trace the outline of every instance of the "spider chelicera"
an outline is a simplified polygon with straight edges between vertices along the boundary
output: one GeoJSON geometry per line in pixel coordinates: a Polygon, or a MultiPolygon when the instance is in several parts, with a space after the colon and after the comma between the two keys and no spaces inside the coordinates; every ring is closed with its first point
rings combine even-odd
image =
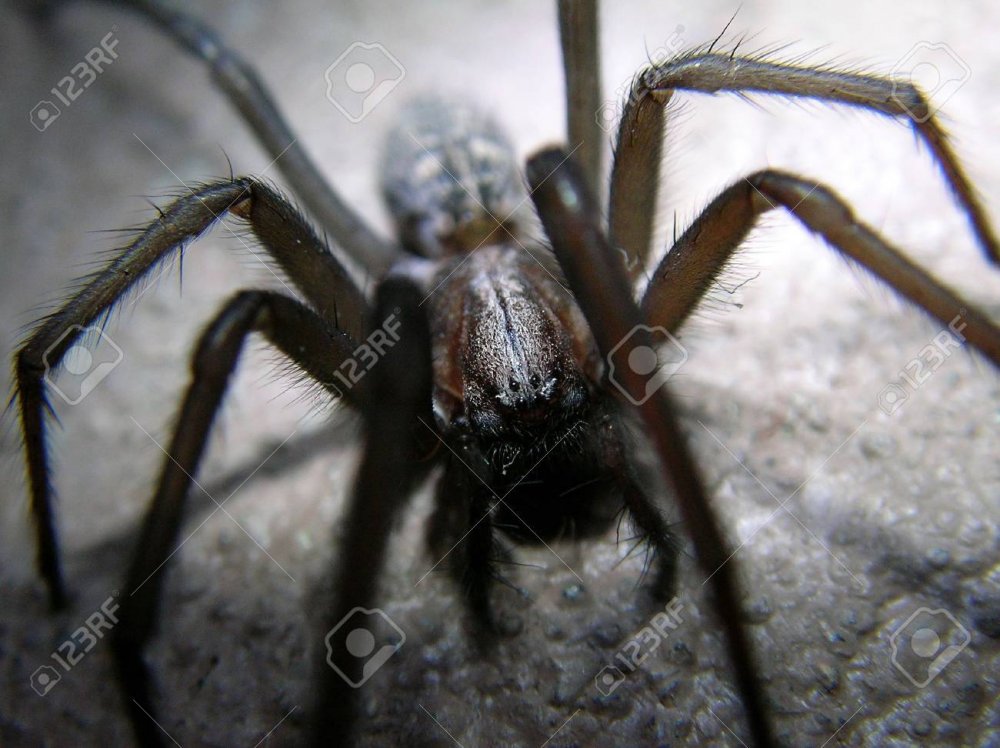
{"type": "MultiPolygon", "coordinates": [[[[64,596],[47,490],[43,434],[43,373],[72,343],[69,326],[90,324],[161,255],[209,227],[222,212],[243,218],[306,298],[308,306],[269,292],[247,292],[231,300],[199,344],[196,372],[158,494],[126,587],[137,588],[172,550],[188,473],[194,474],[211,420],[246,332],[261,332],[316,380],[369,414],[369,438],[348,523],[351,545],[342,551],[331,626],[352,608],[370,606],[390,520],[410,485],[439,457],[446,461],[440,507],[432,524],[439,543],[465,559],[457,568],[468,602],[486,632],[493,622],[488,589],[499,554],[489,527],[496,520],[514,535],[552,537],[570,517],[581,525],[602,519],[605,489],[554,507],[542,500],[592,478],[608,480],[660,552],[657,590],[669,591],[674,545],[656,496],[647,496],[632,474],[617,422],[622,401],[634,400],[679,496],[705,567],[725,569],[725,548],[702,501],[702,491],[663,393],[648,394],[641,366],[624,366],[618,391],[608,381],[615,351],[647,349],[643,324],[676,332],[759,212],[783,206],[904,293],[918,294],[945,325],[961,310],[967,338],[995,362],[1000,360],[997,329],[967,303],[947,295],[850,218],[833,194],[812,182],[779,172],[754,175],[728,189],[676,243],[646,292],[640,313],[630,309],[627,279],[597,220],[603,209],[588,193],[600,180],[600,136],[593,118],[601,100],[587,75],[595,61],[592,26],[584,9],[564,26],[578,35],[566,53],[571,61],[570,152],[544,151],[528,162],[529,189],[560,265],[526,254],[527,239],[505,209],[520,200],[512,161],[488,122],[469,110],[425,104],[406,114],[393,167],[402,167],[393,187],[402,247],[431,260],[408,259],[369,231],[313,177],[309,164],[286,152],[289,182],[337,243],[374,275],[386,277],[374,306],[288,203],[264,182],[235,179],[204,187],[197,199],[181,199],[108,271],[79,296],[43,323],[19,354],[17,372],[42,570],[56,605],[64,596]],[[519,490],[517,481],[540,461],[551,467],[537,483],[519,490]],[[440,191],[443,203],[435,204],[426,187],[454,186],[453,176],[465,189],[440,191]],[[458,120],[454,138],[433,141],[458,120]]],[[[671,88],[761,90],[845,101],[904,116],[916,112],[917,129],[937,151],[985,249],[996,258],[996,245],[979,206],[916,95],[879,79],[779,66],[703,49],[642,77],[622,123],[609,201],[611,245],[620,249],[637,277],[650,251],[665,90],[671,88]]],[[[161,583],[156,580],[124,604],[114,650],[137,732],[146,743],[160,738],[147,717],[155,712],[141,658],[161,583]]],[[[351,721],[351,693],[324,663],[323,706],[316,709],[330,735],[351,721]]],[[[746,644],[733,644],[737,671],[758,740],[767,738],[746,644]]],[[[740,638],[732,581],[725,570],[713,576],[731,637],[740,638]]],[[[269,113],[254,124],[276,156],[290,141],[269,113]]],[[[187,33],[205,51],[198,26],[180,27],[159,16],[171,33],[187,33]]],[[[243,104],[248,116],[261,115],[260,100],[243,104]]]]}

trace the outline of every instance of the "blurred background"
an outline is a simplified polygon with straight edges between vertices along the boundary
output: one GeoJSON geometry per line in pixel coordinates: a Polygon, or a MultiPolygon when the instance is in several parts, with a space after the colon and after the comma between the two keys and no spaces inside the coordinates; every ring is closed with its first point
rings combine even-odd
{"type": "MultiPolygon", "coordinates": [[[[785,216],[768,216],[713,306],[683,330],[691,359],[671,382],[689,417],[692,438],[737,553],[772,698],[788,743],[861,745],[924,741],[984,744],[998,739],[996,683],[1000,594],[996,574],[1000,393],[995,372],[963,353],[951,358],[897,410],[879,408],[879,396],[939,330],[838,258],[785,216]],[[926,688],[917,688],[892,665],[889,638],[920,607],[947,609],[970,634],[969,648],[926,688]],[[801,487],[784,513],[774,504],[801,487]]],[[[686,605],[678,637],[605,698],[592,680],[650,616],[634,586],[642,563],[608,537],[559,550],[574,573],[544,550],[524,550],[529,567],[514,571],[534,601],[501,597],[522,629],[496,663],[480,662],[461,629],[458,599],[442,573],[418,581],[431,565],[420,535],[429,504],[423,495],[402,529],[382,596],[412,643],[364,689],[372,744],[411,734],[422,744],[451,744],[441,725],[463,745],[540,744],[558,732],[550,744],[737,743],[730,729],[746,741],[696,567],[686,559],[680,597],[686,605]],[[568,594],[576,572],[585,580],[585,594],[568,594]]],[[[37,314],[122,240],[106,231],[145,225],[169,196],[232,171],[283,180],[201,66],[129,13],[76,1],[40,26],[16,3],[3,4],[0,190],[0,348],[9,356],[37,314]],[[111,34],[117,58],[66,106],[51,90],[111,34]]],[[[313,590],[325,576],[356,449],[354,423],[334,416],[274,374],[271,354],[254,349],[245,357],[215,434],[201,481],[232,517],[195,495],[185,548],[172,561],[163,633],[152,650],[164,728],[182,744],[296,744],[307,702],[313,590]]],[[[220,227],[184,255],[184,273],[168,272],[106,329],[122,360],[79,404],[55,403],[63,427],[52,434],[59,520],[75,607],[62,618],[50,618],[33,567],[16,422],[8,412],[2,423],[2,572],[0,742],[6,745],[75,745],[128,740],[102,643],[43,697],[32,692],[30,675],[116,589],[159,466],[198,331],[235,288],[278,285],[269,269],[220,227]]],[[[511,132],[520,157],[563,137],[562,75],[554,7],[544,2],[293,2],[203,2],[189,8],[257,66],[303,144],[342,193],[383,235],[390,230],[376,190],[380,142],[405,99],[427,90],[466,95],[491,108],[511,132]],[[328,101],[324,73],[354,42],[380,43],[406,71],[398,85],[357,123],[328,101]]],[[[906,127],[866,114],[802,102],[684,95],[669,128],[661,217],[661,247],[729,182],[768,165],[825,181],[898,246],[1000,320],[1000,274],[986,264],[932,164],[906,127]]],[[[988,2],[899,4],[853,0],[826,6],[777,1],[676,3],[616,2],[602,13],[603,84],[609,107],[647,57],[704,44],[723,32],[725,49],[746,33],[740,52],[779,49],[777,56],[883,72],[911,70],[931,94],[991,215],[1000,216],[999,52],[986,29],[997,28],[999,10],[988,2]]]]}

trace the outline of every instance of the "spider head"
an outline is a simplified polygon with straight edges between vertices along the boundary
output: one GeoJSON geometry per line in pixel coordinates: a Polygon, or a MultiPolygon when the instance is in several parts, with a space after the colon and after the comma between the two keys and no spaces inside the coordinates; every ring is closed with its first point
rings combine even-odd
{"type": "Polygon", "coordinates": [[[590,401],[590,389],[567,316],[568,310],[552,289],[531,282],[533,273],[507,272],[503,260],[493,259],[488,271],[473,279],[465,304],[465,320],[460,342],[465,413],[472,430],[482,439],[533,439],[578,421],[590,401]]]}

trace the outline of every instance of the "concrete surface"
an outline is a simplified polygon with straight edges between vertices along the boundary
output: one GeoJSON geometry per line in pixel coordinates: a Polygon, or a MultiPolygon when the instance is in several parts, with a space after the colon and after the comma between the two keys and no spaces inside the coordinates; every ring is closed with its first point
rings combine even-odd
{"type": "MultiPolygon", "coordinates": [[[[1000,744],[998,534],[1000,391],[996,373],[965,353],[953,355],[891,416],[875,400],[939,330],[777,215],[755,234],[731,285],[760,274],[684,330],[691,357],[672,384],[688,413],[689,431],[737,553],[765,681],[783,743],[790,745],[1000,744]],[[970,642],[926,687],[917,687],[892,664],[892,635],[922,608],[945,611],[970,642]]],[[[365,686],[366,744],[485,745],[739,744],[746,736],[698,569],[688,560],[682,569],[680,626],[611,695],[602,696],[593,680],[649,621],[653,612],[634,586],[642,563],[609,535],[596,543],[555,545],[555,552],[523,550],[517,579],[533,596],[531,603],[500,595],[517,635],[505,640],[495,661],[482,661],[467,643],[454,590],[432,566],[419,535],[429,507],[423,496],[401,529],[381,596],[385,612],[407,633],[405,646],[365,686]]],[[[350,422],[329,428],[313,402],[271,375],[266,353],[245,360],[203,471],[202,485],[221,501],[235,491],[224,512],[195,495],[184,548],[172,559],[162,632],[151,651],[163,727],[179,745],[291,745],[300,740],[310,691],[308,659],[316,587],[327,571],[357,444],[350,422]],[[240,485],[280,443],[283,448],[240,485]]],[[[197,65],[128,16],[80,2],[45,32],[5,5],[0,44],[3,78],[0,214],[3,236],[2,350],[9,353],[37,307],[59,295],[116,237],[98,231],[143,224],[153,215],[142,196],[184,191],[184,184],[227,174],[226,153],[238,173],[277,173],[197,65]],[[118,40],[118,59],[42,133],[31,126],[27,114],[110,31],[118,40]]],[[[64,428],[53,434],[59,519],[75,604],[65,616],[49,617],[32,565],[15,423],[4,419],[0,744],[12,746],[123,744],[130,740],[111,677],[106,643],[101,642],[42,697],[31,690],[30,675],[117,590],[139,516],[147,501],[179,394],[196,331],[232,289],[277,281],[221,228],[186,254],[183,280],[169,272],[108,328],[124,359],[79,405],[56,408],[64,428]]],[[[348,198],[383,232],[388,227],[375,190],[378,143],[404,96],[428,88],[471,92],[500,113],[522,154],[561,136],[562,114],[555,14],[547,3],[214,2],[196,4],[235,47],[254,57],[300,136],[348,198]],[[405,81],[359,124],[352,124],[325,99],[324,71],[354,41],[379,41],[406,67],[405,81]]],[[[983,263],[935,170],[904,128],[861,114],[767,101],[760,110],[736,99],[687,98],[673,129],[662,222],[684,224],[725,184],[766,163],[821,178],[847,197],[865,218],[999,320],[1000,274],[983,263]]],[[[948,62],[966,81],[946,99],[947,122],[992,215],[1000,217],[999,50],[988,30],[1000,25],[1000,9],[988,2],[899,4],[849,0],[824,7],[770,0],[743,3],[731,29],[755,34],[746,49],[794,41],[789,52],[889,72],[919,43],[946,43],[962,62],[948,62]]],[[[737,9],[733,2],[671,3],[620,3],[606,13],[602,39],[608,96],[657,48],[674,40],[687,47],[714,38],[737,9]]],[[[923,639],[931,658],[945,651],[923,639]]]]}

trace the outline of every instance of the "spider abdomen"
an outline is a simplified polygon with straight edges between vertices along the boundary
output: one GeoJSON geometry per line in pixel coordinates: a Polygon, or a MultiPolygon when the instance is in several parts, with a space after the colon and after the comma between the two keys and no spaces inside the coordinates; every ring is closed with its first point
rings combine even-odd
{"type": "Polygon", "coordinates": [[[426,257],[436,257],[472,251],[481,246],[509,241],[516,233],[513,214],[526,199],[515,155],[506,134],[491,117],[468,102],[432,98],[417,98],[402,110],[399,124],[388,136],[382,167],[382,191],[404,245],[410,251],[426,257]]]}

